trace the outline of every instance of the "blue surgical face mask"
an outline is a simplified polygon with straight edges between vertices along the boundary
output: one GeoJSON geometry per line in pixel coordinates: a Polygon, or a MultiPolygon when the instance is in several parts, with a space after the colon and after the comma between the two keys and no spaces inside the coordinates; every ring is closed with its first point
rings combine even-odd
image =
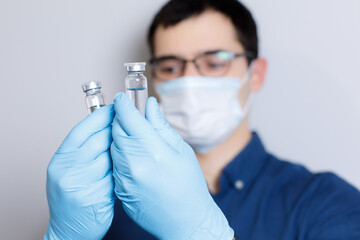
{"type": "Polygon", "coordinates": [[[200,153],[205,153],[226,140],[242,122],[248,111],[251,102],[248,100],[243,109],[238,100],[239,89],[249,80],[249,71],[244,78],[215,77],[193,76],[186,76],[160,83],[155,83],[155,88],[160,99],[160,105],[163,112],[164,116],[169,123],[183,138],[194,150],[200,153]]]}

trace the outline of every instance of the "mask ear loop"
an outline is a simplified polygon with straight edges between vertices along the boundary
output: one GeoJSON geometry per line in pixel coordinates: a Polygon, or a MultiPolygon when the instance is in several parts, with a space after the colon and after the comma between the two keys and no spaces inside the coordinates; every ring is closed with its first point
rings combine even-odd
{"type": "MultiPolygon", "coordinates": [[[[255,93],[251,92],[250,92],[245,104],[243,110],[244,117],[247,116],[253,104],[255,96],[255,93]]],[[[245,75],[242,79],[242,81],[240,84],[240,85],[239,89],[245,85],[250,79],[252,74],[253,68],[253,62],[251,62],[245,75]]]]}
{"type": "Polygon", "coordinates": [[[255,93],[250,93],[244,107],[244,116],[247,116],[253,104],[255,97],[255,93]]]}

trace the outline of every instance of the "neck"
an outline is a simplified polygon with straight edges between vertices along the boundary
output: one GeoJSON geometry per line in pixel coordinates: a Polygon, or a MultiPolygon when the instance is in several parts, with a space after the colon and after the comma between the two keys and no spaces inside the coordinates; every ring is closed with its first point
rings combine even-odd
{"type": "Polygon", "coordinates": [[[210,192],[213,194],[217,193],[220,189],[219,188],[219,179],[223,170],[245,147],[251,139],[252,135],[248,125],[248,118],[245,118],[244,120],[230,137],[224,142],[214,148],[208,152],[203,154],[197,153],[196,154],[198,160],[204,175],[210,192]]]}

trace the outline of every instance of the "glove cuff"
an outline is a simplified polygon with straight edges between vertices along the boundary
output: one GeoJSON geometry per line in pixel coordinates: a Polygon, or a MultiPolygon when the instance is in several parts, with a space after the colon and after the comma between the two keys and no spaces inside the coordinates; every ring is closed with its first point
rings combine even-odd
{"type": "Polygon", "coordinates": [[[199,225],[191,235],[186,240],[232,240],[234,237],[234,230],[230,227],[228,222],[226,218],[221,210],[214,201],[210,195],[209,200],[206,213],[207,213],[199,225]]]}

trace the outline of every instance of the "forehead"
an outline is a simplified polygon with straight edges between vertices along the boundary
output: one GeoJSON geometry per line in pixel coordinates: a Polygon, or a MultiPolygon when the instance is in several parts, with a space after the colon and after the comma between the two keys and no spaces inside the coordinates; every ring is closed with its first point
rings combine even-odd
{"type": "Polygon", "coordinates": [[[202,52],[212,50],[228,50],[237,52],[245,50],[238,40],[235,28],[229,18],[221,13],[213,10],[207,10],[199,15],[186,19],[175,25],[165,28],[163,26],[159,26],[154,35],[154,53],[155,57],[170,55],[176,55],[191,58],[202,52]]]}

